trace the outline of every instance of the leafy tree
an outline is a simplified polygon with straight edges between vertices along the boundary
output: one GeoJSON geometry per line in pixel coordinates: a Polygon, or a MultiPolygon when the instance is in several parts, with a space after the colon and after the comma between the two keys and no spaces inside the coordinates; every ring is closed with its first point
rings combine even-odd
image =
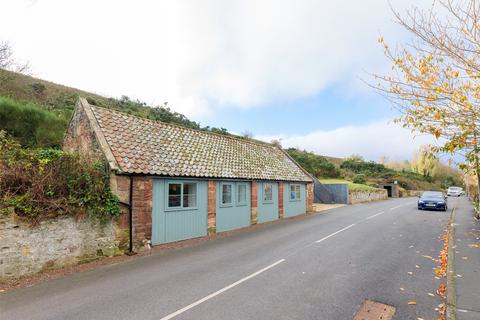
{"type": "Polygon", "coordinates": [[[440,164],[439,160],[433,155],[428,146],[421,146],[415,154],[413,158],[411,163],[411,167],[412,171],[421,174],[426,177],[432,177],[437,174],[438,170],[439,170],[440,164]]]}
{"type": "Polygon", "coordinates": [[[438,139],[438,145],[431,150],[438,152],[458,153],[466,160],[459,164],[461,168],[476,175],[478,181],[480,181],[479,139],[480,113],[480,51],[478,50],[480,25],[480,2],[473,0],[465,0],[459,1],[445,0],[435,1],[430,9],[426,11],[416,8],[403,15],[394,11],[397,22],[413,35],[415,40],[393,51],[381,37],[379,41],[383,46],[386,57],[391,60],[393,72],[388,75],[374,75],[378,82],[374,87],[387,97],[401,113],[396,122],[416,132],[430,134],[438,139]]]}

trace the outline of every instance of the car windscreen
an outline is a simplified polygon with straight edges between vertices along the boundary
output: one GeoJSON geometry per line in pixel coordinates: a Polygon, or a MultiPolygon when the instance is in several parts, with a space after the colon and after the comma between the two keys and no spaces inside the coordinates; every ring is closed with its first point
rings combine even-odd
{"type": "Polygon", "coordinates": [[[422,198],[442,198],[444,197],[442,193],[438,192],[426,192],[422,194],[422,198]]]}

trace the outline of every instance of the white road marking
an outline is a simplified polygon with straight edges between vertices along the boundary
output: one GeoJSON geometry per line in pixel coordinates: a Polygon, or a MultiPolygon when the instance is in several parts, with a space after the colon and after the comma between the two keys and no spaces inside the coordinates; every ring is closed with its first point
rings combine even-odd
{"type": "Polygon", "coordinates": [[[380,215],[386,213],[383,211],[381,212],[380,212],[371,216],[368,217],[364,220],[368,220],[380,215]]]}
{"type": "Polygon", "coordinates": [[[329,235],[323,238],[316,241],[316,243],[319,243],[333,236],[350,228],[356,225],[354,224],[352,224],[348,226],[329,235]]]}
{"type": "Polygon", "coordinates": [[[403,206],[401,205],[399,206],[398,206],[390,208],[390,210],[394,210],[399,208],[403,206]]]}
{"type": "Polygon", "coordinates": [[[268,270],[285,261],[285,259],[282,259],[254,273],[250,274],[250,275],[239,280],[219,290],[189,305],[170,314],[160,319],[161,320],[166,320],[171,319],[200,304],[238,285],[268,270]]]}

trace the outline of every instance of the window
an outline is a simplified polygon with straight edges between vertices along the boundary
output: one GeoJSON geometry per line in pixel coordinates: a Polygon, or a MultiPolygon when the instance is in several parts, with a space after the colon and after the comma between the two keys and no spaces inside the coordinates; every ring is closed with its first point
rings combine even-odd
{"type": "Polygon", "coordinates": [[[273,187],[271,183],[265,183],[263,186],[263,202],[272,202],[273,200],[273,193],[272,189],[273,187]]]}
{"type": "Polygon", "coordinates": [[[181,207],[181,194],[182,184],[172,183],[168,185],[168,207],[170,208],[174,208],[181,207]]]}
{"type": "Polygon", "coordinates": [[[247,203],[247,184],[243,183],[237,185],[237,205],[246,205],[247,203]]]}
{"type": "Polygon", "coordinates": [[[300,189],[300,185],[298,184],[290,184],[290,201],[299,201],[301,197],[300,189]]]}
{"type": "Polygon", "coordinates": [[[168,183],[168,199],[167,208],[195,208],[197,205],[196,199],[197,191],[197,184],[190,182],[185,182],[181,183],[168,183]]]}
{"type": "Polygon", "coordinates": [[[188,207],[196,207],[196,199],[197,187],[196,183],[184,183],[183,186],[183,207],[187,208],[188,207]]]}
{"type": "Polygon", "coordinates": [[[222,183],[221,186],[221,204],[226,206],[231,205],[232,205],[232,191],[233,187],[232,184],[228,183],[222,183]]]}

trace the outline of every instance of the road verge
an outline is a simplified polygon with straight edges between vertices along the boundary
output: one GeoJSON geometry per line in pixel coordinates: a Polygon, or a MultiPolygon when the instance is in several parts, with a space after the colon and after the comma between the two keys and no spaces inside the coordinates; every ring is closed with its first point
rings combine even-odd
{"type": "Polygon", "coordinates": [[[449,230],[448,246],[447,279],[447,283],[446,302],[447,306],[446,313],[446,320],[456,320],[456,296],[455,263],[455,223],[456,205],[452,211],[450,217],[448,226],[449,230]]]}

